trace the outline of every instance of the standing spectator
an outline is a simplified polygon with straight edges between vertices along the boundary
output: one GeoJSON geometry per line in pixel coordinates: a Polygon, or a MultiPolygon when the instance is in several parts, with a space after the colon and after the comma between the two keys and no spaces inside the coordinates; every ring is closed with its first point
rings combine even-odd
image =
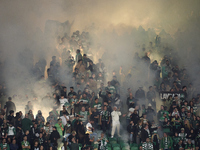
{"type": "Polygon", "coordinates": [[[11,109],[12,110],[15,112],[16,111],[16,107],[14,103],[13,104],[12,99],[13,98],[9,97],[7,102],[6,103],[4,107],[5,110],[6,108],[6,115],[7,117],[11,109]]]}
{"type": "Polygon", "coordinates": [[[147,119],[151,122],[155,119],[153,118],[156,114],[156,113],[152,107],[151,103],[150,102],[147,109],[146,108],[147,119]]]}
{"type": "Polygon", "coordinates": [[[157,134],[157,130],[154,130],[153,134],[151,138],[151,142],[153,143],[153,149],[155,150],[159,150],[159,143],[160,139],[159,141],[159,135],[157,134]]]}
{"type": "Polygon", "coordinates": [[[7,117],[7,121],[10,123],[14,123],[14,111],[12,110],[10,110],[9,115],[7,117]]]}
{"type": "Polygon", "coordinates": [[[14,124],[10,123],[8,128],[7,135],[8,137],[12,139],[16,134],[16,128],[12,125],[14,124]]]}
{"type": "Polygon", "coordinates": [[[86,134],[90,134],[90,139],[92,139],[94,137],[96,140],[97,135],[94,131],[94,127],[91,125],[94,124],[94,120],[92,120],[90,119],[88,123],[86,125],[86,131],[87,129],[86,134]]]}
{"type": "Polygon", "coordinates": [[[27,105],[25,107],[25,114],[26,114],[30,111],[28,110],[33,110],[33,106],[31,102],[32,101],[28,101],[27,105]]]}
{"type": "Polygon", "coordinates": [[[132,91],[131,93],[130,91],[129,96],[127,99],[127,103],[126,103],[129,109],[130,108],[135,108],[136,102],[136,100],[133,96],[132,91]]]}
{"type": "Polygon", "coordinates": [[[130,143],[133,143],[134,142],[135,144],[136,140],[136,128],[133,122],[134,121],[130,121],[130,123],[127,128],[127,130],[130,136],[129,137],[130,143]]]}
{"type": "Polygon", "coordinates": [[[119,116],[121,116],[121,113],[119,109],[118,111],[116,106],[115,105],[111,114],[112,118],[112,125],[111,138],[115,137],[114,136],[114,134],[117,127],[117,132],[119,137],[121,137],[120,134],[120,125],[119,116]]]}
{"type": "Polygon", "coordinates": [[[145,100],[145,90],[144,92],[142,85],[141,88],[140,86],[138,90],[137,90],[135,94],[135,98],[139,100],[140,102],[140,100],[143,101],[145,100]]]}
{"type": "Polygon", "coordinates": [[[71,141],[72,141],[70,148],[73,150],[79,150],[79,146],[77,142],[75,137],[73,137],[71,141]]]}
{"type": "Polygon", "coordinates": [[[62,119],[60,117],[58,120],[58,123],[55,124],[55,126],[57,130],[60,135],[61,138],[63,135],[64,127],[62,123],[62,119]]]}
{"type": "Polygon", "coordinates": [[[82,56],[79,49],[77,49],[76,54],[76,62],[79,62],[77,61],[82,60],[82,56]]]}
{"type": "Polygon", "coordinates": [[[82,121],[84,125],[88,122],[86,121],[89,120],[89,112],[85,110],[85,107],[82,107],[80,112],[79,113],[80,120],[82,121]]]}
{"type": "Polygon", "coordinates": [[[36,120],[37,124],[39,121],[44,125],[45,120],[42,114],[41,110],[38,110],[38,114],[36,116],[36,120]]]}
{"type": "Polygon", "coordinates": [[[147,91],[147,95],[148,103],[149,103],[153,104],[153,108],[156,109],[156,100],[155,102],[156,95],[155,91],[154,91],[152,86],[150,86],[149,89],[148,93],[147,91]]]}
{"type": "Polygon", "coordinates": [[[22,128],[23,132],[24,132],[28,130],[30,131],[32,125],[33,125],[32,121],[28,118],[28,114],[26,114],[24,119],[22,121],[22,128]]]}
{"type": "Polygon", "coordinates": [[[111,86],[111,81],[108,81],[108,86],[106,88],[107,92],[110,92],[111,93],[111,97],[114,98],[114,96],[116,93],[116,89],[112,84],[111,86]]]}
{"type": "Polygon", "coordinates": [[[109,130],[110,122],[110,113],[107,109],[107,106],[104,106],[104,108],[100,113],[100,124],[102,127],[103,132],[107,132],[105,131],[109,130]]]}
{"type": "Polygon", "coordinates": [[[28,114],[28,118],[32,121],[34,120],[34,116],[32,110],[29,110],[28,114]]]}
{"type": "Polygon", "coordinates": [[[145,124],[144,128],[141,130],[141,138],[142,142],[146,142],[147,138],[151,138],[151,135],[148,124],[145,124]]]}
{"type": "Polygon", "coordinates": [[[53,132],[51,134],[49,139],[52,147],[56,149],[58,145],[57,141],[60,137],[60,136],[59,132],[58,132],[56,127],[54,125],[53,130],[53,132]]]}

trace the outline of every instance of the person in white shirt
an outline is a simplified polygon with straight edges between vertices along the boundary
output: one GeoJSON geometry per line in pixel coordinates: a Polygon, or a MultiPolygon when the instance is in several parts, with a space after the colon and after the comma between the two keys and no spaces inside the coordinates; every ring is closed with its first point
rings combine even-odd
{"type": "Polygon", "coordinates": [[[16,133],[16,128],[12,125],[14,124],[10,123],[8,128],[7,135],[7,136],[12,138],[13,137],[14,137],[16,133]]]}
{"type": "Polygon", "coordinates": [[[93,136],[95,140],[94,141],[98,140],[97,139],[97,133],[94,132],[94,127],[92,125],[94,122],[94,120],[89,120],[89,121],[86,125],[86,131],[87,129],[86,134],[90,134],[90,137],[92,140],[93,136]]]}
{"type": "Polygon", "coordinates": [[[65,126],[67,124],[67,120],[68,122],[70,118],[66,115],[66,111],[65,113],[64,111],[63,116],[59,117],[62,119],[62,124],[65,126]]]}
{"type": "Polygon", "coordinates": [[[112,125],[111,138],[113,138],[116,128],[117,128],[118,136],[121,137],[120,134],[120,125],[119,116],[121,116],[121,113],[119,109],[118,111],[116,106],[115,105],[111,114],[112,118],[112,125]]]}
{"type": "Polygon", "coordinates": [[[63,97],[65,96],[61,95],[61,98],[59,99],[60,103],[60,107],[62,111],[63,106],[66,102],[69,103],[68,101],[69,100],[63,97]]]}

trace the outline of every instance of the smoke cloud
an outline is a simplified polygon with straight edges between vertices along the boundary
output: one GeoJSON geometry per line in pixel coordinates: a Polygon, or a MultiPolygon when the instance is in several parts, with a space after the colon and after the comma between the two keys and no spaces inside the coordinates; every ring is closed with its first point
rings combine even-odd
{"type": "MultiPolygon", "coordinates": [[[[58,1],[51,0],[47,1],[41,0],[30,1],[24,0],[17,0],[13,1],[0,1],[0,43],[1,63],[5,64],[2,69],[2,84],[6,84],[9,90],[8,93],[9,96],[16,94],[21,95],[31,95],[23,104],[32,99],[36,94],[40,101],[52,88],[48,85],[39,85],[35,83],[35,79],[31,70],[40,59],[44,58],[46,62],[45,70],[48,66],[52,56],[55,55],[56,39],[60,31],[64,30],[70,35],[77,30],[89,32],[92,40],[91,47],[91,52],[94,56],[94,63],[98,62],[98,58],[102,58],[107,67],[108,77],[109,81],[112,77],[112,70],[118,70],[121,65],[126,76],[129,71],[132,75],[131,86],[127,80],[124,85],[124,91],[130,86],[135,90],[142,84],[143,86],[146,82],[146,87],[153,84],[153,77],[148,74],[144,74],[145,64],[137,62],[134,58],[136,51],[142,58],[145,52],[149,52],[152,61],[155,60],[161,61],[165,53],[151,53],[151,48],[149,48],[149,42],[154,42],[156,35],[160,35],[163,49],[167,47],[173,50],[174,54],[178,56],[178,64],[187,69],[190,74],[192,81],[196,81],[195,84],[199,85],[199,79],[200,69],[198,65],[199,60],[200,36],[199,24],[200,18],[200,2],[197,0],[190,1],[186,0],[167,0],[169,1],[147,0],[140,1],[134,0],[129,0],[125,1],[117,0],[103,0],[99,1],[89,0],[85,1],[77,0],[56,0],[58,1]],[[48,25],[47,22],[55,19],[56,24],[65,24],[70,28],[56,28],[57,25],[50,27],[50,30],[46,30],[48,25]],[[49,38],[50,32],[54,30],[58,33],[49,38]],[[32,88],[35,93],[30,93],[32,88]],[[141,50],[145,47],[145,51],[141,50]]],[[[23,110],[25,107],[19,107],[19,110],[23,110]]]]}

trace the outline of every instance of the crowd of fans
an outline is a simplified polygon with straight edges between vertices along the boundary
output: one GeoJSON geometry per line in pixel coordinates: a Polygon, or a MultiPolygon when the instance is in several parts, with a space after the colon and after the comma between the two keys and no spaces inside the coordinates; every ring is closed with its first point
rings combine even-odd
{"type": "MultiPolygon", "coordinates": [[[[16,112],[14,97],[9,97],[6,103],[7,92],[6,85],[2,84],[0,87],[1,96],[0,107],[0,137],[1,139],[0,150],[15,150],[19,149],[26,150],[30,150],[69,149],[73,150],[82,149],[97,149],[101,150],[110,149],[117,150],[122,149],[165,150],[172,149],[176,150],[191,149],[199,149],[200,145],[200,132],[199,128],[200,118],[198,115],[198,105],[200,102],[200,95],[190,82],[186,69],[180,69],[176,62],[176,60],[169,55],[165,55],[160,63],[156,60],[151,60],[146,52],[142,58],[136,54],[134,58],[139,63],[144,63],[146,67],[146,75],[149,71],[153,76],[154,84],[150,85],[147,91],[141,84],[134,93],[130,86],[125,93],[125,99],[122,95],[123,87],[131,77],[131,73],[125,74],[126,81],[122,82],[122,69],[112,71],[113,79],[106,79],[106,66],[100,58],[96,65],[91,57],[87,56],[90,46],[90,42],[89,33],[84,32],[81,34],[77,31],[70,37],[66,35],[58,40],[57,50],[62,50],[61,58],[59,60],[54,55],[47,71],[48,79],[44,80],[45,65],[45,61],[39,61],[34,68],[34,75],[38,78],[41,84],[48,82],[51,86],[51,91],[41,100],[47,102],[53,99],[53,105],[48,117],[45,119],[40,109],[35,117],[33,111],[35,101],[29,101],[25,107],[25,111],[16,112]],[[61,81],[64,75],[69,77],[68,85],[61,81]],[[167,98],[160,98],[163,93],[170,93],[167,98]],[[76,52],[75,58],[71,55],[76,52]],[[157,110],[159,104],[161,110],[157,110]],[[117,129],[117,135],[114,134],[117,129]]],[[[160,37],[156,36],[155,43],[150,43],[152,50],[158,49],[161,41],[160,37]]]]}

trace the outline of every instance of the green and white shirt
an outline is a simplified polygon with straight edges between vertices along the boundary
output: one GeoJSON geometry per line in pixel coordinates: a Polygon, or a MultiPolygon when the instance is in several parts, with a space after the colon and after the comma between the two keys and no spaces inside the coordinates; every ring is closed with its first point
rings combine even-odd
{"type": "Polygon", "coordinates": [[[108,86],[107,89],[111,94],[112,98],[114,95],[115,92],[116,94],[116,90],[114,86],[108,86]]]}
{"type": "Polygon", "coordinates": [[[103,110],[102,112],[101,110],[100,117],[101,115],[101,120],[104,121],[108,121],[110,116],[111,116],[110,112],[108,111],[103,110]]]}
{"type": "Polygon", "coordinates": [[[0,145],[1,150],[10,150],[9,144],[5,143],[3,144],[2,142],[0,145]]]}
{"type": "Polygon", "coordinates": [[[16,135],[16,129],[13,125],[12,127],[9,126],[7,131],[8,135],[8,136],[12,136],[16,135]]]}
{"type": "MultiPolygon", "coordinates": [[[[27,141],[23,141],[22,140],[21,145],[26,146],[30,146],[30,143],[27,141]]],[[[30,150],[26,148],[23,149],[22,147],[22,150],[30,150]]]]}
{"type": "Polygon", "coordinates": [[[149,142],[150,143],[144,142],[142,145],[142,149],[145,150],[153,150],[153,144],[149,142]]]}
{"type": "Polygon", "coordinates": [[[65,105],[64,106],[67,108],[68,108],[72,105],[68,102],[67,102],[63,104],[65,105]]]}
{"type": "Polygon", "coordinates": [[[72,104],[73,102],[76,103],[77,103],[78,99],[72,99],[74,98],[70,99],[70,103],[72,104]]]}
{"type": "Polygon", "coordinates": [[[79,115],[83,116],[84,117],[79,119],[82,120],[80,121],[87,122],[88,117],[89,113],[88,111],[83,111],[85,112],[81,111],[80,110],[79,115]]]}
{"type": "Polygon", "coordinates": [[[173,142],[171,138],[172,137],[167,136],[169,137],[163,137],[162,141],[161,142],[161,148],[165,149],[169,149],[169,147],[172,147],[173,142]]]}
{"type": "Polygon", "coordinates": [[[98,103],[94,103],[93,105],[93,109],[95,107],[97,107],[98,112],[100,112],[101,111],[101,107],[102,105],[99,101],[98,103]]]}
{"type": "MultiPolygon", "coordinates": [[[[99,140],[99,146],[100,150],[106,150],[107,140],[108,139],[104,137],[100,142],[99,140]]],[[[102,137],[98,138],[101,139],[101,138],[102,137]]]]}
{"type": "Polygon", "coordinates": [[[82,101],[83,103],[87,103],[88,105],[89,101],[87,98],[83,98],[79,100],[79,102],[82,101]]]}

